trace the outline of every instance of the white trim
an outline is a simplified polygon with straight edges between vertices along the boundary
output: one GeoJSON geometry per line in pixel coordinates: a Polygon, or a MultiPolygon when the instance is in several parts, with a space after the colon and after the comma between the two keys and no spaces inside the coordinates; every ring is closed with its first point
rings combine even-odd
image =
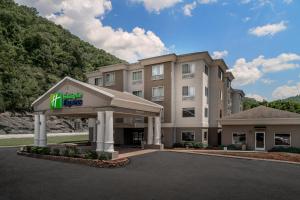
{"type": "Polygon", "coordinates": [[[254,138],[255,136],[254,140],[255,138],[255,150],[260,150],[264,151],[266,148],[266,132],[264,131],[255,131],[254,138]],[[264,135],[264,148],[258,148],[256,147],[257,143],[256,136],[257,133],[263,133],[264,135]]]}
{"type": "Polygon", "coordinates": [[[97,92],[101,92],[100,93],[107,96],[111,98],[115,98],[113,97],[115,96],[107,92],[101,90],[97,88],[98,87],[87,83],[81,82],[69,77],[66,77],[60,81],[52,87],[45,93],[37,99],[30,105],[33,106],[47,95],[53,91],[53,90],[64,82],[68,80],[84,86],[97,92]]]}
{"type": "Polygon", "coordinates": [[[192,142],[196,141],[196,137],[195,132],[194,130],[182,130],[181,133],[181,142],[192,142]],[[193,133],[193,141],[186,141],[182,139],[182,133],[184,132],[188,132],[193,133]]]}
{"type": "Polygon", "coordinates": [[[278,133],[274,132],[273,135],[273,140],[274,144],[273,142],[274,147],[291,147],[292,145],[292,133],[291,132],[287,133],[285,133],[281,132],[283,133],[276,132],[278,133]],[[290,144],[288,145],[276,145],[275,142],[275,135],[277,134],[286,134],[290,135],[290,144]]]}
{"type": "Polygon", "coordinates": [[[255,119],[224,119],[218,121],[223,125],[299,125],[300,123],[300,118],[259,118],[255,119]]]}

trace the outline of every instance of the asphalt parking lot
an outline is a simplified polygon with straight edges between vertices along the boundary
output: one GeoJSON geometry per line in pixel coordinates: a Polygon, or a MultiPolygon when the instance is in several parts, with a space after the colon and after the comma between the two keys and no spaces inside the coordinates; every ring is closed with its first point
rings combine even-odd
{"type": "Polygon", "coordinates": [[[99,169],[85,166],[31,158],[16,155],[15,149],[0,149],[0,200],[20,199],[31,200],[39,199],[44,200],[68,200],[103,199],[107,200],[112,199],[122,200],[127,199],[147,199],[151,200],[164,199],[203,199],[207,200],[214,199],[230,200],[237,199],[261,199],[265,200],[300,199],[300,165],[261,161],[245,160],[167,152],[156,152],[131,158],[131,163],[124,168],[110,169],[99,169]]]}

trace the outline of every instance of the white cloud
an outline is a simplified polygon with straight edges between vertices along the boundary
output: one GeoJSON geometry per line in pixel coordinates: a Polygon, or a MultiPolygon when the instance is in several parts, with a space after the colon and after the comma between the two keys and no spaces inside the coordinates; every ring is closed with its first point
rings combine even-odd
{"type": "Polygon", "coordinates": [[[193,9],[195,9],[197,5],[196,1],[193,2],[189,4],[184,5],[182,9],[183,9],[183,11],[184,15],[188,16],[192,16],[192,13],[191,13],[193,9]]]}
{"type": "Polygon", "coordinates": [[[293,96],[299,95],[300,93],[300,82],[295,85],[289,86],[290,85],[285,85],[278,87],[273,91],[272,96],[275,99],[282,99],[287,98],[293,96]]]}
{"type": "Polygon", "coordinates": [[[198,3],[201,4],[210,4],[215,3],[218,1],[216,0],[198,0],[198,3]]]}
{"type": "Polygon", "coordinates": [[[222,50],[224,51],[214,51],[212,55],[212,58],[215,59],[221,59],[227,56],[228,55],[228,51],[226,50],[222,50]]]}
{"type": "Polygon", "coordinates": [[[233,74],[235,77],[233,84],[239,86],[247,85],[253,83],[258,80],[262,76],[262,72],[258,69],[259,64],[260,66],[259,59],[261,58],[257,58],[250,62],[248,62],[244,59],[246,58],[239,58],[235,63],[234,67],[230,70],[233,74]]]}
{"type": "Polygon", "coordinates": [[[243,22],[247,22],[251,20],[251,18],[250,17],[246,17],[242,19],[243,22]]]}
{"type": "Polygon", "coordinates": [[[269,79],[267,78],[263,78],[265,79],[261,79],[261,82],[267,85],[270,85],[276,81],[274,80],[269,79]]]}
{"type": "Polygon", "coordinates": [[[146,31],[142,28],[136,26],[130,33],[121,29],[115,29],[109,26],[104,26],[101,21],[105,14],[113,8],[110,0],[87,0],[83,1],[73,0],[57,0],[53,1],[47,0],[17,0],[17,2],[37,8],[41,15],[44,16],[67,29],[82,39],[91,43],[97,47],[105,50],[121,58],[131,62],[141,58],[155,56],[163,54],[167,49],[164,44],[157,35],[151,31],[146,31]],[[55,15],[56,12],[61,12],[61,15],[55,15]]]}
{"type": "Polygon", "coordinates": [[[243,4],[247,4],[251,2],[251,0],[241,0],[240,3],[243,4]]]}
{"type": "Polygon", "coordinates": [[[263,97],[263,96],[256,94],[250,94],[252,93],[248,94],[247,93],[246,97],[252,98],[260,102],[262,102],[268,98],[263,97]]]}
{"type": "Polygon", "coordinates": [[[273,24],[268,24],[263,26],[259,26],[254,28],[251,28],[249,31],[249,33],[258,37],[266,36],[268,35],[272,36],[278,33],[287,29],[287,23],[283,21],[279,22],[281,23],[273,24]]]}
{"type": "Polygon", "coordinates": [[[175,6],[178,3],[182,1],[183,0],[131,0],[131,2],[138,3],[143,3],[145,8],[150,12],[152,12],[159,13],[161,10],[175,6]]]}
{"type": "Polygon", "coordinates": [[[292,0],[283,0],[283,2],[287,4],[290,4],[294,1],[292,0]]]}
{"type": "Polygon", "coordinates": [[[287,70],[299,67],[299,64],[294,62],[300,61],[300,55],[295,54],[291,53],[283,53],[273,58],[266,59],[263,55],[259,56],[251,61],[247,62],[245,58],[239,58],[235,63],[233,67],[233,68],[229,70],[234,74],[235,78],[236,78],[233,83],[238,86],[248,85],[249,84],[254,83],[259,79],[261,78],[263,74],[272,72],[276,72],[280,71],[287,70]]]}

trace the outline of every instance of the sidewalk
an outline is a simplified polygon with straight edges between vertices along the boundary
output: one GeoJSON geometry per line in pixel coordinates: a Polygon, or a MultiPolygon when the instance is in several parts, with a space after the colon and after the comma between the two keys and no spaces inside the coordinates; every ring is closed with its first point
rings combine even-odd
{"type": "MultiPolygon", "coordinates": [[[[21,138],[33,138],[34,136],[34,134],[8,134],[4,135],[0,135],[0,139],[4,139],[21,138]]],[[[84,135],[88,135],[88,132],[72,132],[70,133],[47,133],[48,138],[49,137],[60,136],[69,136],[84,135]]]]}

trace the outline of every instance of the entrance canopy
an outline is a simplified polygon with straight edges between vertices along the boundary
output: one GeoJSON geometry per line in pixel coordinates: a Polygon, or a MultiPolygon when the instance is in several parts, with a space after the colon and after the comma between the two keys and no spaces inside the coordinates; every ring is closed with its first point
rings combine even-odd
{"type": "Polygon", "coordinates": [[[69,77],[65,77],[65,78],[52,87],[44,94],[32,103],[33,108],[35,113],[42,113],[46,115],[85,117],[95,117],[99,111],[113,111],[114,113],[144,116],[160,116],[160,113],[163,107],[162,106],[149,101],[126,92],[122,92],[106,88],[93,85],[79,81],[69,77]]]}

